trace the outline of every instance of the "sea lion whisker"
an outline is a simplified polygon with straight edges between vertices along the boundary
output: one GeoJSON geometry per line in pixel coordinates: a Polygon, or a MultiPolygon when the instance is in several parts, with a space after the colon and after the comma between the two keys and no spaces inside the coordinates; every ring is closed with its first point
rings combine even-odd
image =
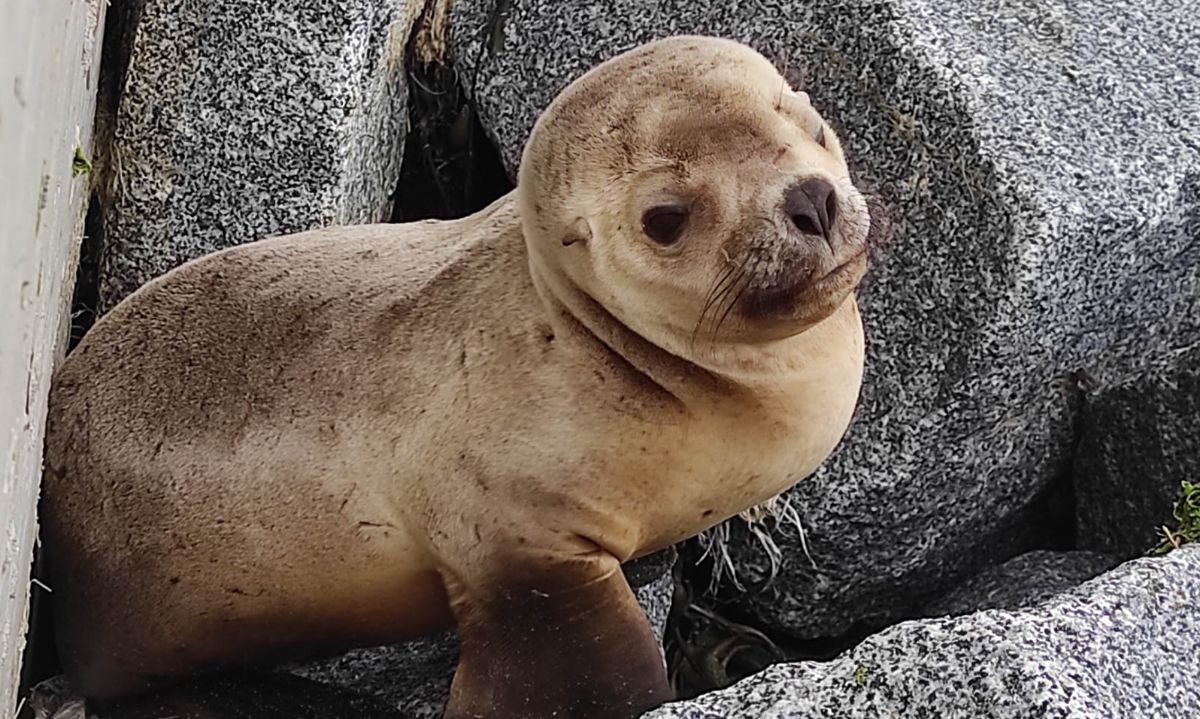
{"type": "Polygon", "coordinates": [[[693,349],[708,312],[728,290],[736,280],[734,276],[740,266],[732,265],[719,273],[707,295],[699,317],[691,335],[691,345],[693,349]]]}
{"type": "Polygon", "coordinates": [[[697,323],[697,329],[703,322],[705,315],[711,307],[716,298],[723,289],[724,286],[734,273],[736,268],[731,266],[718,275],[706,296],[699,319],[697,323]]]}
{"type": "Polygon", "coordinates": [[[726,306],[717,322],[713,327],[711,335],[711,342],[715,343],[716,337],[724,323],[752,283],[753,279],[753,273],[749,273],[742,271],[739,276],[738,280],[735,284],[738,288],[726,306]],[[744,278],[745,282],[741,282],[744,278]]]}
{"type": "MultiPolygon", "coordinates": [[[[723,299],[736,285],[744,274],[745,267],[752,257],[748,255],[740,264],[732,268],[725,281],[723,281],[720,290],[711,296],[705,307],[705,312],[714,307],[719,307],[723,299]]],[[[700,320],[704,319],[703,313],[700,320]]]]}
{"type": "Polygon", "coordinates": [[[729,266],[719,274],[706,296],[705,302],[706,309],[719,292],[724,284],[733,274],[739,268],[736,266],[729,266]]]}

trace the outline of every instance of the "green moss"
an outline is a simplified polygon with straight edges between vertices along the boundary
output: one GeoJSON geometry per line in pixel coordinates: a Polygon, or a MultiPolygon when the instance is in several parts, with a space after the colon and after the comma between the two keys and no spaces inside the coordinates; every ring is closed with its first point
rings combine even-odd
{"type": "Polygon", "coordinates": [[[1185,544],[1200,542],[1200,484],[1185,481],[1181,483],[1182,495],[1175,505],[1173,515],[1176,525],[1174,529],[1164,525],[1161,529],[1162,542],[1151,552],[1156,555],[1162,555],[1185,544]]]}
{"type": "Polygon", "coordinates": [[[76,177],[80,175],[90,173],[93,169],[91,163],[85,155],[83,150],[80,146],[76,146],[72,162],[72,176],[76,177]]]}
{"type": "Polygon", "coordinates": [[[854,673],[854,681],[860,686],[865,686],[869,669],[864,665],[859,664],[854,673]]]}

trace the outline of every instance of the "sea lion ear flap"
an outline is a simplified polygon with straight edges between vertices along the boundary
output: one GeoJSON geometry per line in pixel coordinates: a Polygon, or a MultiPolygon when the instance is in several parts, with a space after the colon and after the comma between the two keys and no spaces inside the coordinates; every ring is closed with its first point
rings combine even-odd
{"type": "Polygon", "coordinates": [[[585,218],[579,217],[565,227],[561,239],[561,243],[564,247],[573,245],[579,243],[587,244],[592,239],[592,233],[590,225],[585,218]]]}

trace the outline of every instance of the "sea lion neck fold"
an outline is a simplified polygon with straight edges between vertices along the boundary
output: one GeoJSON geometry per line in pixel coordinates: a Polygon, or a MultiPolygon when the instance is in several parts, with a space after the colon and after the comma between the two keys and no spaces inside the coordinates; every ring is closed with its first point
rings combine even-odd
{"type": "Polygon", "coordinates": [[[624,324],[599,301],[561,276],[539,265],[538,257],[530,256],[530,272],[535,289],[545,306],[548,318],[558,331],[605,354],[633,374],[641,377],[661,394],[686,406],[700,394],[730,395],[736,391],[736,386],[720,374],[652,342],[624,324]]]}

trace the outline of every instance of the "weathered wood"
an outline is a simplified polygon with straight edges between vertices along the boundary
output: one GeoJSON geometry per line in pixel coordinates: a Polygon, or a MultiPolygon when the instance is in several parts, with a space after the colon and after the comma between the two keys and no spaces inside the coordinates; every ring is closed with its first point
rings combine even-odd
{"type": "Polygon", "coordinates": [[[100,44],[106,0],[47,2],[43,0],[5,0],[0,5],[0,309],[0,718],[13,715],[27,624],[31,558],[36,534],[36,504],[41,469],[43,428],[50,374],[64,347],[89,178],[86,159],[91,156],[91,140],[100,44]]]}

